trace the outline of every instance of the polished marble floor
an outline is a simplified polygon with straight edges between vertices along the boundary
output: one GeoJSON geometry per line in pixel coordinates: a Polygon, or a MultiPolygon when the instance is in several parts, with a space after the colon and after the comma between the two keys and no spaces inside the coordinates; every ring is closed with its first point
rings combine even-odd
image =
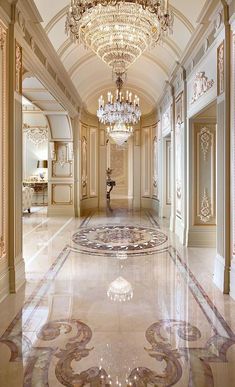
{"type": "Polygon", "coordinates": [[[25,214],[23,218],[24,238],[24,255],[26,267],[26,286],[16,295],[9,296],[0,306],[0,387],[83,386],[97,386],[101,385],[132,386],[235,387],[235,302],[229,296],[225,296],[213,285],[213,268],[215,251],[211,249],[184,248],[168,230],[166,223],[159,222],[151,211],[136,212],[118,203],[103,212],[91,211],[85,217],[78,219],[62,217],[47,218],[45,208],[34,208],[32,214],[25,214]]]}

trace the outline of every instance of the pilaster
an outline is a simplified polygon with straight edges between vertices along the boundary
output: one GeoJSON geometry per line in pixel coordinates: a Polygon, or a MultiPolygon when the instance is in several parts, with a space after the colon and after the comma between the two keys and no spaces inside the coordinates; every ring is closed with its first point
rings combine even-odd
{"type": "Polygon", "coordinates": [[[217,108],[217,125],[218,129],[217,142],[217,181],[219,182],[217,192],[217,252],[215,266],[214,280],[216,284],[224,293],[228,294],[230,289],[231,242],[231,213],[230,190],[230,165],[231,160],[230,133],[230,57],[231,31],[229,21],[229,12],[228,5],[223,0],[223,12],[224,28],[218,30],[217,35],[218,48],[217,51],[217,108]],[[222,54],[218,51],[222,43],[223,49],[222,54]]]}
{"type": "Polygon", "coordinates": [[[25,278],[24,261],[22,251],[22,55],[23,57],[22,48],[19,42],[20,38],[17,28],[15,17],[16,5],[12,4],[12,19],[9,28],[9,114],[9,153],[10,157],[9,164],[9,270],[10,292],[15,292],[24,284],[25,278]]]}

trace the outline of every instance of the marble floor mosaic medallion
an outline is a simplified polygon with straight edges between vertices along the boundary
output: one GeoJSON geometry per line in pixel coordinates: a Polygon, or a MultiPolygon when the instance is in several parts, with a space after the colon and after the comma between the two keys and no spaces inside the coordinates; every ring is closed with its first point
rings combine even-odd
{"type": "Polygon", "coordinates": [[[106,225],[101,227],[93,227],[81,229],[76,233],[73,236],[72,240],[82,251],[88,253],[97,252],[112,253],[125,252],[128,254],[150,254],[155,252],[155,251],[166,247],[168,239],[164,233],[156,229],[147,227],[126,225],[125,226],[119,225],[106,225]]]}

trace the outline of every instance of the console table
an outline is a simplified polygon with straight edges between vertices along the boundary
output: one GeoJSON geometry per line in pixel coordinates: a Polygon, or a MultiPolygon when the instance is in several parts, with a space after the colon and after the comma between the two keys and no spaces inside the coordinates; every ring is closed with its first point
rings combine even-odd
{"type": "Polygon", "coordinates": [[[48,204],[47,195],[48,187],[48,183],[44,181],[33,182],[23,181],[23,186],[26,186],[34,189],[33,202],[32,204],[37,206],[38,205],[46,205],[48,204]]]}

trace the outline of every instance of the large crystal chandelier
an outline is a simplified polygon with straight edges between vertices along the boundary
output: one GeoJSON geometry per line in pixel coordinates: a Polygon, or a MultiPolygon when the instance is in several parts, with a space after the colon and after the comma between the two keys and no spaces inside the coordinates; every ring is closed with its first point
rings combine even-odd
{"type": "Polygon", "coordinates": [[[139,98],[135,95],[132,101],[132,93],[127,90],[126,92],[122,92],[123,80],[119,74],[116,81],[117,89],[115,95],[108,91],[108,101],[106,104],[102,95],[99,99],[99,107],[97,111],[97,116],[100,122],[104,124],[113,125],[116,123],[121,123],[129,125],[136,124],[140,120],[141,114],[139,103],[139,98]]]}
{"type": "Polygon", "coordinates": [[[101,59],[113,69],[114,73],[124,73],[146,49],[154,46],[166,35],[172,31],[173,21],[173,14],[169,9],[168,0],[99,0],[71,0],[71,5],[67,14],[66,27],[66,32],[71,36],[73,40],[83,44],[94,51],[101,59]]]}

